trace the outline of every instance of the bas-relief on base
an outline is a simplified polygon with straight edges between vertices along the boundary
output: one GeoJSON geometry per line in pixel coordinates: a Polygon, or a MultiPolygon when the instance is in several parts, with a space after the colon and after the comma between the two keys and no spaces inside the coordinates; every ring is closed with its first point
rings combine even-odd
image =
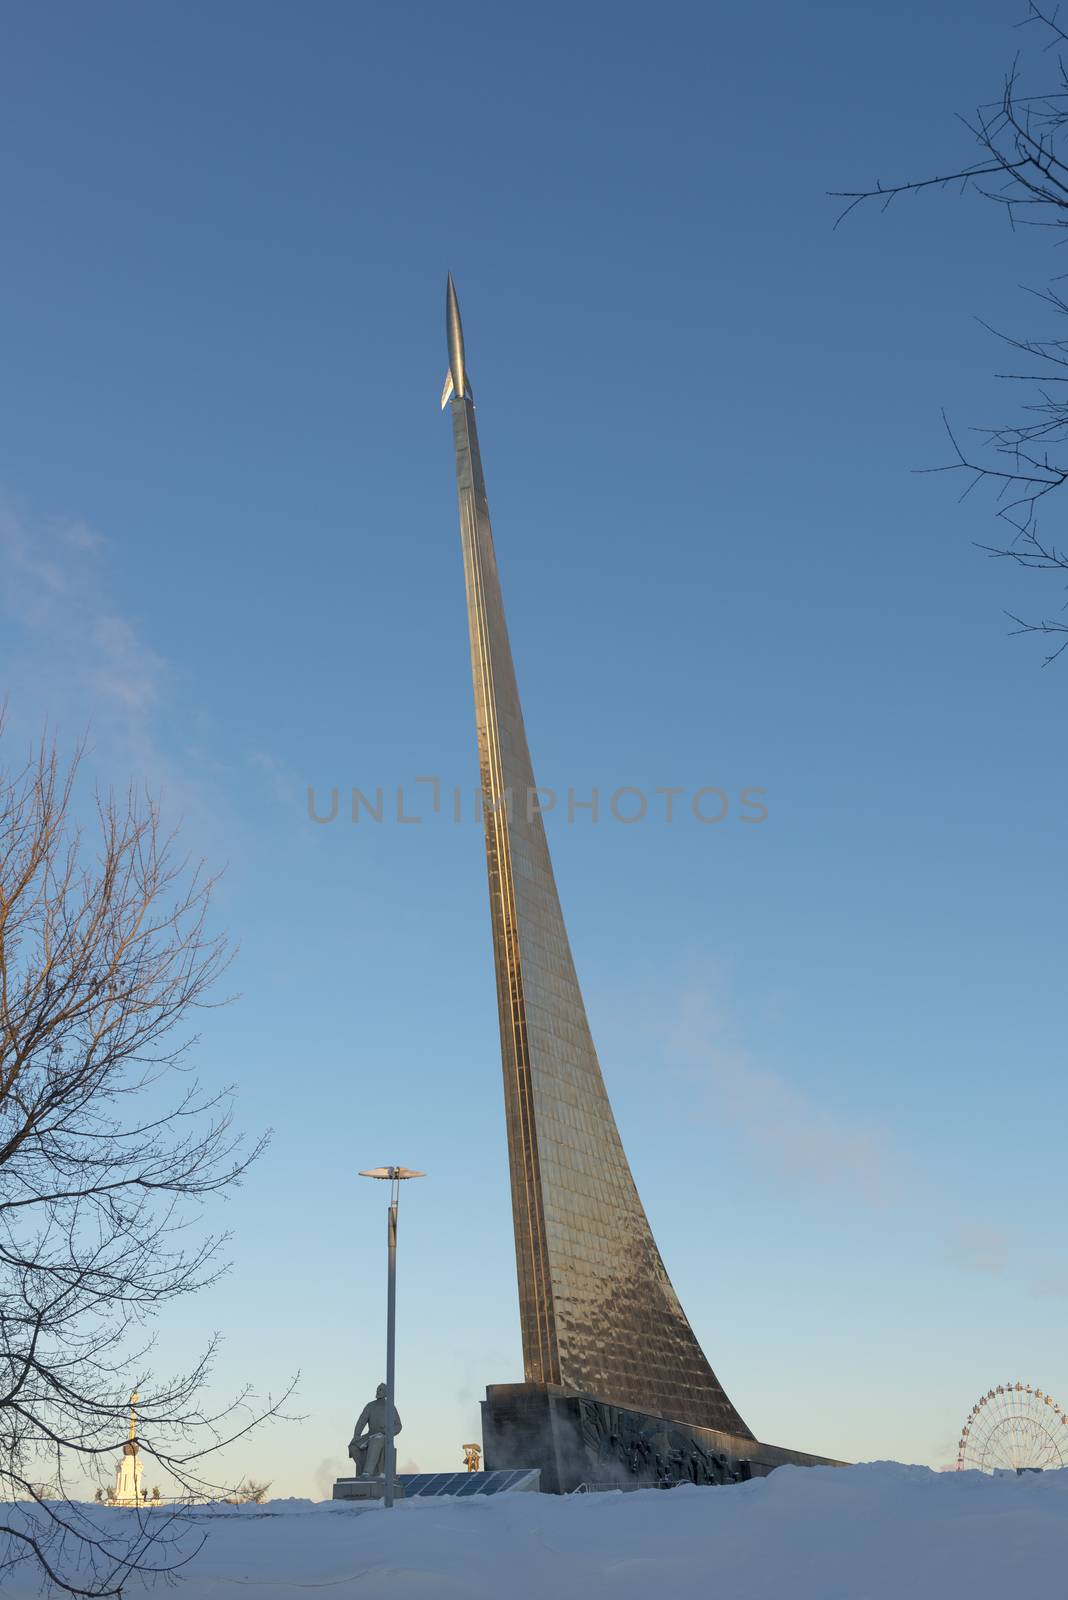
{"type": "Polygon", "coordinates": [[[840,1466],[830,1459],[762,1444],[749,1435],[743,1437],[644,1414],[547,1385],[490,1385],[482,1410],[486,1469],[496,1470],[523,1465],[539,1466],[543,1491],[566,1494],[580,1487],[609,1488],[671,1487],[677,1484],[718,1485],[737,1483],[766,1475],[782,1464],[840,1466]]]}

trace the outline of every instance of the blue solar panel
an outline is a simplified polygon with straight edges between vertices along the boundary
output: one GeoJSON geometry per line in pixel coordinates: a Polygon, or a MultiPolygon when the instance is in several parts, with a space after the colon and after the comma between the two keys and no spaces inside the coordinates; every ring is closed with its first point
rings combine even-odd
{"type": "Polygon", "coordinates": [[[406,1497],[424,1497],[490,1495],[509,1490],[523,1480],[529,1483],[533,1469],[504,1469],[472,1473],[454,1472],[398,1475],[405,1488],[406,1497]]]}
{"type": "Polygon", "coordinates": [[[444,1473],[408,1475],[399,1475],[405,1487],[406,1496],[432,1497],[452,1491],[453,1480],[459,1475],[453,1472],[444,1473]]]}

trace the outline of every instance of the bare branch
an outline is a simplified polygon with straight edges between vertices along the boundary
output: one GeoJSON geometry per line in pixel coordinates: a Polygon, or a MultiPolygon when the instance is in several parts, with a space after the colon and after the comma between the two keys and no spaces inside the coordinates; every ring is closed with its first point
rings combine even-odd
{"type": "MultiPolygon", "coordinates": [[[[883,211],[899,195],[955,185],[1005,207],[1010,224],[1068,229],[1068,67],[1060,52],[1068,39],[1055,11],[1045,11],[1033,0],[1019,27],[1041,32],[1045,50],[1057,52],[1057,84],[1045,93],[1023,95],[1020,91],[1020,63],[1017,57],[1006,76],[999,100],[961,121],[982,152],[977,160],[935,176],[834,195],[847,203],[836,219],[835,227],[867,200],[877,201],[883,211]]],[[[1068,396],[1052,387],[1068,381],[1068,338],[1012,338],[983,323],[999,340],[1037,362],[1037,372],[999,374],[1010,381],[1036,384],[1039,388],[1018,423],[976,430],[981,443],[977,453],[963,451],[943,415],[955,459],[939,471],[963,472],[967,477],[961,500],[982,484],[994,489],[997,514],[1013,530],[1005,545],[979,545],[990,556],[1010,560],[1026,571],[1068,572],[1068,556],[1038,536],[1037,507],[1068,481],[1068,396]]],[[[1014,633],[1057,635],[1068,632],[1068,625],[1056,620],[1024,621],[1013,615],[1014,633]]],[[[1068,301],[1054,289],[1033,291],[1047,312],[1068,317],[1068,301]]],[[[1066,640],[1045,657],[1043,666],[1059,658],[1068,646],[1066,640]]]]}
{"type": "Polygon", "coordinates": [[[280,1412],[287,1400],[257,1404],[246,1391],[215,1416],[199,1400],[217,1346],[213,1343],[189,1373],[160,1381],[145,1366],[144,1324],[171,1301],[205,1286],[227,1268],[221,1252],[226,1236],[189,1232],[198,1207],[210,1196],[238,1184],[267,1141],[247,1146],[232,1129],[231,1090],[205,1092],[188,1080],[167,1107],[160,1101],[170,1075],[186,1067],[194,1012],[209,1005],[228,960],[223,941],[207,927],[214,878],[179,856],[150,796],[98,796],[93,841],[75,825],[73,803],[78,760],[62,771],[55,750],[43,745],[20,767],[0,766],[0,1480],[14,1513],[0,1530],[0,1569],[32,1559],[52,1589],[85,1596],[117,1595],[133,1574],[160,1575],[182,1564],[189,1546],[163,1510],[155,1510],[133,1536],[101,1527],[66,1491],[71,1472],[112,1461],[123,1438],[132,1378],[142,1397],[140,1451],[171,1475],[188,1495],[202,1498],[227,1492],[202,1476],[212,1453],[280,1412]]]}

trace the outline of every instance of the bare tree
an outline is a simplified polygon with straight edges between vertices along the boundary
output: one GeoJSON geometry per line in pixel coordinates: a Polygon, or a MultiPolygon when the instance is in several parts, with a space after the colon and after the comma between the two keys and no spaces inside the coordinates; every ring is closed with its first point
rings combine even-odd
{"type": "Polygon", "coordinates": [[[271,1487],[271,1482],[257,1482],[247,1478],[239,1484],[231,1497],[227,1499],[226,1503],[234,1505],[254,1504],[258,1505],[263,1503],[271,1487]]]}
{"type": "MultiPolygon", "coordinates": [[[[1046,12],[1032,1],[1020,26],[1039,31],[1046,52],[1053,51],[1056,69],[1049,68],[1050,87],[1039,93],[1022,93],[1021,57],[1014,59],[997,100],[959,120],[980,148],[977,160],[941,174],[861,191],[835,193],[847,203],[837,222],[866,202],[877,201],[884,211],[900,196],[929,189],[971,191],[1002,208],[1011,226],[1068,229],[1068,67],[1064,55],[1068,34],[1059,26],[1057,10],[1046,12]]],[[[963,473],[967,479],[962,499],[980,482],[995,487],[999,515],[1012,530],[1007,543],[978,545],[992,558],[1010,561],[1027,570],[1068,575],[1068,548],[1040,530],[1039,510],[1068,480],[1068,390],[1060,386],[1068,384],[1068,337],[1016,338],[989,329],[1032,370],[1000,372],[997,376],[1033,386],[1019,421],[1003,426],[975,429],[976,451],[964,449],[946,421],[955,460],[942,470],[963,473]]],[[[1042,665],[1048,665],[1068,649],[1067,602],[1040,618],[1027,620],[1010,613],[1015,632],[1043,634],[1050,647],[1042,665]]],[[[1054,318],[1068,315],[1068,300],[1054,287],[1056,276],[1036,294],[1040,305],[1054,318]]]]}
{"type": "Polygon", "coordinates": [[[93,1513],[73,1497],[80,1480],[110,1472],[127,1431],[131,1377],[140,1391],[138,1449],[168,1471],[191,1498],[222,1493],[205,1478],[210,1452],[278,1410],[268,1401],[256,1410],[247,1391],[216,1415],[208,1414],[200,1399],[215,1345],[185,1375],[158,1381],[147,1369],[151,1319],[174,1298],[193,1293],[218,1275],[224,1235],[188,1233],[192,1207],[237,1183],[264,1143],[246,1151],[231,1129],[230,1091],[206,1092],[186,1077],[190,1015],[205,1004],[227,961],[224,944],[206,925],[213,880],[179,857],[151,799],[98,797],[90,837],[75,823],[75,763],[63,772],[54,749],[43,747],[25,766],[0,768],[0,1489],[11,1503],[0,1519],[0,1572],[26,1559],[38,1563],[48,1585],[77,1595],[116,1595],[132,1574],[170,1571],[189,1555],[188,1528],[165,1511],[93,1513]]]}

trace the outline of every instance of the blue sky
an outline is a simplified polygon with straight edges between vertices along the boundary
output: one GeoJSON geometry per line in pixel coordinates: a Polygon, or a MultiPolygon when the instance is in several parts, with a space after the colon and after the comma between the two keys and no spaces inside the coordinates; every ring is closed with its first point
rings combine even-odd
{"type": "Polygon", "coordinates": [[[221,1214],[234,1230],[232,1274],[160,1327],[160,1368],[191,1358],[216,1326],[226,1335],[216,1389],[276,1389],[299,1367],[301,1424],[275,1427],[231,1463],[292,1494],[327,1492],[359,1409],[382,1374],[384,1196],[355,1171],[395,1159],[431,1174],[403,1197],[399,1377],[402,1464],[457,1465],[485,1384],[521,1378],[490,936],[479,831],[472,821],[309,823],[305,791],[478,782],[449,425],[440,416],[445,270],[458,284],[514,649],[538,777],[558,790],[763,785],[765,825],[548,820],[559,885],[606,1079],[639,1186],[681,1299],[731,1397],[761,1438],[843,1457],[950,1461],[962,1418],[988,1385],[1019,1375],[1065,1398],[1068,1265],[1062,1239],[1064,710],[1068,665],[1040,671],[1041,648],[1006,636],[1005,609],[1043,609],[1042,589],[971,548],[994,529],[989,504],[913,469],[946,462],[940,407],[963,428],[1011,415],[981,316],[1019,332],[1044,332],[1022,288],[1053,270],[1042,236],[1013,236],[990,208],[946,195],[856,216],[836,233],[826,191],[936,169],[968,153],[954,115],[993,95],[1020,38],[1012,5],[707,7],[274,4],[8,7],[3,65],[0,446],[3,676],[16,743],[50,720],[68,746],[88,728],[95,777],[150,781],[195,852],[227,867],[217,915],[238,946],[235,1005],[206,1017],[197,1059],[206,1078],[237,1082],[244,1126],[275,1129],[272,1150],[221,1214]]]}

